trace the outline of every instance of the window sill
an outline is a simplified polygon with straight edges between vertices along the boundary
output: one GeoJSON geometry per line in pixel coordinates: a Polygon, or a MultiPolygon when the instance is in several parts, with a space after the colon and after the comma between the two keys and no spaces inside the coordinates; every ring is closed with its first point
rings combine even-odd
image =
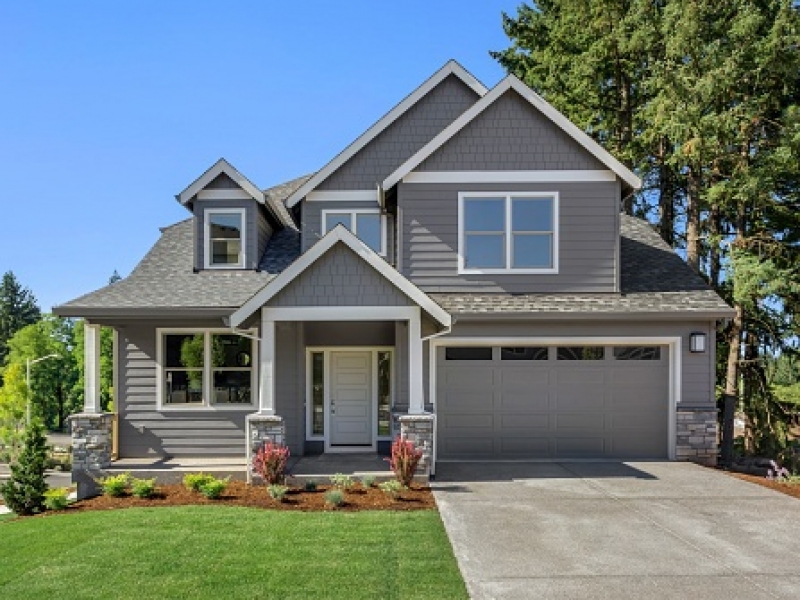
{"type": "Polygon", "coordinates": [[[558,274],[559,272],[557,268],[534,269],[527,268],[525,269],[459,269],[457,274],[473,274],[486,275],[503,274],[507,275],[530,274],[558,274]]]}
{"type": "Polygon", "coordinates": [[[159,412],[232,412],[253,411],[258,408],[253,404],[248,404],[246,405],[217,405],[213,406],[203,405],[189,405],[181,407],[173,405],[159,406],[158,409],[159,412]]]}

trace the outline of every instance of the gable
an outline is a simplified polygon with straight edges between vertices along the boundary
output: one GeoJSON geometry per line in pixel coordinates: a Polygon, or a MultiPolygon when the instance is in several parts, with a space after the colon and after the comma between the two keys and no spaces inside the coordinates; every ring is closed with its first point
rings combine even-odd
{"type": "Polygon", "coordinates": [[[209,183],[205,187],[205,189],[242,189],[240,185],[235,182],[227,173],[221,173],[209,183]]]}
{"type": "Polygon", "coordinates": [[[606,166],[545,115],[511,88],[419,165],[415,171],[467,171],[476,170],[491,171],[514,170],[523,171],[546,170],[606,170],[606,166]]]}
{"type": "Polygon", "coordinates": [[[375,189],[376,185],[439,133],[481,97],[459,78],[451,74],[443,80],[394,122],[322,182],[316,189],[321,190],[334,190],[375,189]]]}
{"type": "Polygon", "coordinates": [[[269,301],[266,306],[278,307],[321,306],[410,306],[414,304],[406,295],[342,242],[338,242],[269,301]]]}

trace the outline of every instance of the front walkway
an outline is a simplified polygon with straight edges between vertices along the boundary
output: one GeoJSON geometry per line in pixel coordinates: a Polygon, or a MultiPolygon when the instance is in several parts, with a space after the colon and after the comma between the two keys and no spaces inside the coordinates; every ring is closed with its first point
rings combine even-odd
{"type": "Polygon", "coordinates": [[[687,463],[563,463],[520,464],[455,463],[437,465],[437,477],[432,487],[461,570],[473,598],[636,598],[716,598],[725,599],[798,598],[800,587],[800,501],[713,470],[687,463]]]}

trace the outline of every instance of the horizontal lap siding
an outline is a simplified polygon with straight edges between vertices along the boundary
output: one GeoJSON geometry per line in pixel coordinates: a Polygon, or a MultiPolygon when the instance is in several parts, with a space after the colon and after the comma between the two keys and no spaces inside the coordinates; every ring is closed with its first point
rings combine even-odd
{"type": "Polygon", "coordinates": [[[494,292],[547,293],[574,292],[612,292],[616,290],[617,222],[619,187],[617,182],[595,182],[589,183],[525,184],[400,184],[399,197],[402,219],[402,273],[426,292],[494,292]],[[492,192],[559,192],[559,273],[544,275],[467,275],[457,273],[458,231],[458,192],[492,192]]]}

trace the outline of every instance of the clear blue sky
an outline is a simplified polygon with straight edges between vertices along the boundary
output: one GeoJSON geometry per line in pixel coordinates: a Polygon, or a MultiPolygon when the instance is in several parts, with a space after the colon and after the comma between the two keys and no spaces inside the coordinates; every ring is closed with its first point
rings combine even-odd
{"type": "Polygon", "coordinates": [[[520,0],[338,1],[270,2],[54,1],[0,3],[0,220],[0,273],[10,270],[33,292],[44,310],[104,285],[115,269],[126,277],[159,236],[158,228],[183,219],[189,214],[173,198],[220,157],[225,157],[257,185],[265,187],[317,170],[450,58],[454,58],[490,87],[504,75],[487,51],[508,46],[501,25],[501,11],[515,13],[520,0]]]}

